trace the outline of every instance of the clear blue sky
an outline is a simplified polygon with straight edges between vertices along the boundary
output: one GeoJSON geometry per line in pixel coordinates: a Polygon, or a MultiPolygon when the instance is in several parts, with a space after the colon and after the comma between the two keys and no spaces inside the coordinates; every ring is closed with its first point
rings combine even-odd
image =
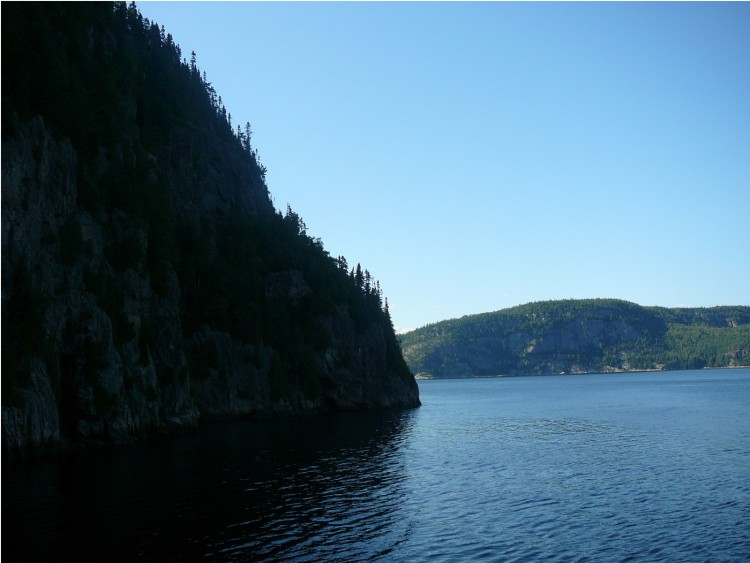
{"type": "Polygon", "coordinates": [[[352,265],[361,262],[383,286],[396,328],[402,330],[449,318],[547,299],[615,297],[650,306],[750,304],[750,3],[223,3],[141,2],[141,14],[165,26],[188,57],[195,49],[198,65],[221,96],[235,123],[251,122],[254,144],[268,170],[267,183],[278,209],[290,204],[333,256],[344,255],[352,265]]]}

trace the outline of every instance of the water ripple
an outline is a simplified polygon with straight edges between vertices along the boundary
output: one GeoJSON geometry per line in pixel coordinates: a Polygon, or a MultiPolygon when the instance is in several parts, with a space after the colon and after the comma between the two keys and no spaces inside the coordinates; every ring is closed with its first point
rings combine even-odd
{"type": "Polygon", "coordinates": [[[742,381],[734,379],[731,394],[716,388],[703,372],[689,385],[669,385],[671,376],[641,380],[641,387],[625,377],[429,382],[422,385],[423,408],[405,413],[309,417],[301,421],[253,421],[207,426],[198,436],[160,445],[72,458],[23,470],[12,468],[3,476],[3,554],[12,559],[46,560],[57,559],[256,561],[734,561],[747,559],[750,551],[750,436],[746,407],[750,402],[750,370],[742,381]],[[484,400],[467,409],[479,391],[484,400]],[[711,415],[722,411],[720,422],[711,415]]]}

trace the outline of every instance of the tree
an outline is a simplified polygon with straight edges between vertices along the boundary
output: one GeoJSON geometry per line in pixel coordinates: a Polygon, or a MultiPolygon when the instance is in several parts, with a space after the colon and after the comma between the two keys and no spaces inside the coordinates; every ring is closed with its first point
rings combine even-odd
{"type": "Polygon", "coordinates": [[[252,132],[251,127],[249,121],[245,123],[245,149],[249,152],[251,152],[251,138],[252,132]]]}
{"type": "Polygon", "coordinates": [[[344,271],[345,273],[348,272],[348,264],[346,259],[343,255],[339,255],[337,261],[338,268],[344,271]]]}
{"type": "Polygon", "coordinates": [[[289,204],[287,204],[287,209],[286,214],[284,218],[293,228],[296,234],[301,235],[306,235],[307,228],[306,225],[300,216],[295,212],[294,212],[289,204]]]}
{"type": "Polygon", "coordinates": [[[395,331],[393,326],[392,319],[390,313],[389,305],[387,297],[386,296],[384,307],[384,312],[388,326],[390,326],[392,332],[394,332],[395,331]]]}
{"type": "Polygon", "coordinates": [[[363,288],[366,295],[370,295],[371,291],[371,287],[372,279],[370,272],[366,269],[364,271],[364,283],[363,288]]]}

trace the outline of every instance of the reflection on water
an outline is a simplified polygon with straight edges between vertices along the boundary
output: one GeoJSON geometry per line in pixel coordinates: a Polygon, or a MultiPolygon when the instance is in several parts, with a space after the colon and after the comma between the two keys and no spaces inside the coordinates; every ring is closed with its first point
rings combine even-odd
{"type": "Polygon", "coordinates": [[[452,561],[602,560],[729,561],[747,559],[750,549],[750,370],[441,381],[421,382],[422,408],[399,413],[349,414],[211,424],[194,436],[135,448],[82,454],[57,460],[3,468],[2,554],[10,560],[50,560],[363,561],[367,560],[452,561]]]}
{"type": "Polygon", "coordinates": [[[13,559],[45,560],[63,558],[74,560],[84,558],[168,560],[201,556],[213,560],[293,558],[306,556],[357,558],[389,553],[400,541],[392,510],[402,495],[403,459],[397,454],[412,422],[413,410],[400,413],[370,414],[347,414],[211,424],[201,428],[198,435],[158,444],[105,452],[93,452],[16,467],[6,467],[3,473],[3,555],[13,559]],[[389,529],[389,536],[382,539],[382,529],[389,529]]]}
{"type": "Polygon", "coordinates": [[[240,472],[250,472],[255,465],[264,465],[269,469],[261,476],[243,477],[238,472],[234,479],[245,480],[244,515],[212,539],[208,545],[208,554],[226,559],[248,557],[278,559],[302,558],[358,560],[391,553],[404,539],[407,530],[399,531],[394,511],[403,495],[403,459],[400,448],[411,423],[411,413],[393,415],[347,415],[322,419],[309,419],[302,434],[293,426],[287,426],[282,433],[274,432],[261,456],[240,472]],[[278,444],[285,444],[280,456],[278,444]]]}

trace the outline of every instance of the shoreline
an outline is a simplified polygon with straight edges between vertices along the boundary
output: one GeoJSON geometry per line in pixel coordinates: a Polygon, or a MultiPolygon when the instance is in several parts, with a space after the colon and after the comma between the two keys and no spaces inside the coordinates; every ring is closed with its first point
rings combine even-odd
{"type": "Polygon", "coordinates": [[[586,375],[603,375],[616,374],[673,372],[696,371],[730,370],[741,369],[750,369],[750,365],[743,365],[739,366],[732,366],[710,367],[683,369],[661,369],[657,368],[630,370],[592,371],[554,373],[520,374],[467,375],[463,376],[436,377],[426,374],[418,374],[414,376],[415,380],[422,381],[456,379],[477,379],[500,378],[527,377],[549,377],[571,375],[569,376],[586,375]]]}

